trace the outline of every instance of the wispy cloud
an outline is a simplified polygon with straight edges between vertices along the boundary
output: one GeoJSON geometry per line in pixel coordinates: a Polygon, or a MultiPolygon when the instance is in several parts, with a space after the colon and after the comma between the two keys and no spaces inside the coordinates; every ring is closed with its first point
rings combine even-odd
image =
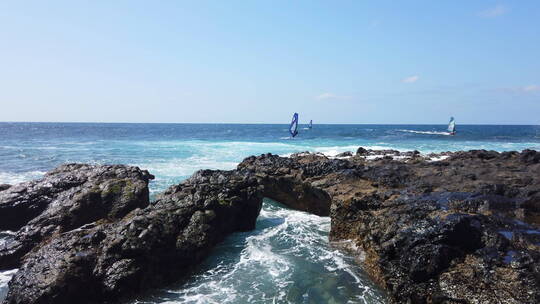
{"type": "Polygon", "coordinates": [[[378,20],[372,20],[369,24],[369,28],[375,28],[379,26],[380,25],[380,21],[378,20]]]}
{"type": "Polygon", "coordinates": [[[419,76],[417,75],[412,75],[414,76],[410,76],[405,78],[401,80],[401,82],[406,83],[414,83],[418,81],[419,80],[419,76]]]}
{"type": "Polygon", "coordinates": [[[540,91],[540,85],[529,85],[527,86],[526,86],[522,88],[524,92],[536,92],[540,91]]]}
{"type": "Polygon", "coordinates": [[[502,15],[506,13],[508,10],[506,7],[500,4],[497,5],[491,8],[484,10],[479,13],[479,16],[485,18],[494,18],[502,15]]]}
{"type": "Polygon", "coordinates": [[[330,93],[326,92],[328,93],[323,93],[319,95],[315,96],[315,99],[320,100],[341,100],[350,99],[351,97],[352,96],[337,95],[333,93],[330,93]]]}
{"type": "Polygon", "coordinates": [[[540,92],[540,85],[532,84],[531,85],[516,87],[511,87],[499,88],[498,91],[513,93],[520,94],[530,94],[540,92]]]}

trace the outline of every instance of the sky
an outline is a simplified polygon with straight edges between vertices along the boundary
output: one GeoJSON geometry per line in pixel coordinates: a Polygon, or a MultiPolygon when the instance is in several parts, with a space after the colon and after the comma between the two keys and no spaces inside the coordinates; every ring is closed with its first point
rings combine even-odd
{"type": "Polygon", "coordinates": [[[0,1],[0,121],[81,122],[260,123],[288,123],[293,112],[299,112],[301,121],[313,119],[314,123],[392,123],[445,124],[450,116],[455,116],[458,123],[483,124],[540,124],[540,0],[505,1],[248,1],[0,1]]]}

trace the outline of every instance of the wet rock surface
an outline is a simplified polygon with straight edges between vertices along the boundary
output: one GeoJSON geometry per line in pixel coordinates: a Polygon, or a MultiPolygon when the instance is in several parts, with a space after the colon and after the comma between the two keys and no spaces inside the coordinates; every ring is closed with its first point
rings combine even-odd
{"type": "Polygon", "coordinates": [[[0,267],[21,266],[9,284],[9,290],[5,303],[98,303],[113,300],[172,282],[186,275],[229,233],[253,229],[265,195],[292,208],[332,217],[330,240],[347,242],[373,280],[385,288],[394,303],[540,303],[540,153],[530,150],[500,153],[482,150],[422,156],[419,152],[377,151],[359,148],[356,154],[348,153],[332,158],[320,154],[300,153],[285,158],[270,154],[247,158],[233,171],[200,170],[189,179],[159,194],[155,203],[148,204],[148,181],[153,176],[135,167],[73,165],[61,166],[40,180],[7,187],[0,191],[0,217],[6,220],[1,228],[17,231],[7,246],[0,250],[0,267]]]}
{"type": "Polygon", "coordinates": [[[540,303],[540,219],[539,215],[540,193],[540,153],[530,150],[500,153],[482,150],[422,156],[418,152],[376,151],[359,148],[354,157],[331,159],[318,154],[301,153],[284,158],[269,154],[245,159],[238,167],[254,172],[265,187],[265,195],[274,198],[291,207],[320,214],[330,214],[332,221],[330,237],[332,241],[353,240],[359,258],[371,277],[388,291],[394,303],[540,303]]]}
{"type": "Polygon", "coordinates": [[[136,209],[120,219],[89,224],[57,235],[46,242],[42,242],[24,257],[22,265],[9,284],[9,290],[5,303],[98,303],[137,293],[150,288],[173,282],[187,273],[208,254],[212,247],[231,232],[253,229],[262,204],[262,197],[256,180],[251,174],[232,171],[199,171],[186,181],[170,188],[158,197],[156,202],[143,209],[136,209]]]}
{"type": "Polygon", "coordinates": [[[0,193],[0,230],[12,230],[16,232],[12,240],[0,246],[0,270],[19,267],[22,257],[40,243],[50,238],[99,220],[110,221],[121,218],[134,208],[145,208],[149,204],[148,181],[154,177],[147,172],[135,167],[117,165],[109,166],[86,165],[80,164],[66,164],[48,173],[41,179],[16,185],[8,188],[0,193]]]}

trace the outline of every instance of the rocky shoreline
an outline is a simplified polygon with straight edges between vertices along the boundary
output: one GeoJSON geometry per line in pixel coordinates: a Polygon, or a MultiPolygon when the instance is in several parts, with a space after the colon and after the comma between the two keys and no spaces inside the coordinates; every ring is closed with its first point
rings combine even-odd
{"type": "Polygon", "coordinates": [[[12,186],[0,184],[0,230],[16,231],[0,249],[0,270],[20,268],[9,283],[9,291],[4,303],[97,303],[114,300],[173,282],[184,276],[231,232],[252,230],[265,196],[292,208],[331,217],[330,240],[347,241],[372,279],[387,291],[393,303],[540,303],[540,153],[530,150],[500,153],[483,150],[424,155],[417,152],[377,151],[360,148],[354,153],[344,153],[331,158],[320,154],[300,153],[285,157],[270,154],[248,157],[233,171],[202,170],[178,185],[172,186],[150,204],[148,196],[148,183],[154,176],[136,167],[68,164],[51,171],[41,179],[12,186]]]}

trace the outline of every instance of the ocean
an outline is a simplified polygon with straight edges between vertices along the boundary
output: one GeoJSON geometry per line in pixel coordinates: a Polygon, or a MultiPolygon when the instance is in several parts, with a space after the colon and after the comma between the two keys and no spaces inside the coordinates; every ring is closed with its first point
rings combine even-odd
{"type": "MultiPolygon", "coordinates": [[[[305,151],[321,152],[331,156],[346,151],[354,151],[360,146],[373,149],[417,150],[423,153],[477,149],[502,151],[530,149],[540,150],[540,126],[480,125],[457,125],[457,136],[448,136],[444,125],[319,125],[315,123],[312,131],[300,124],[298,137],[290,139],[287,124],[141,124],[63,123],[0,123],[0,183],[13,184],[37,178],[62,163],[75,162],[136,165],[151,172],[157,178],[150,183],[151,196],[190,176],[197,169],[232,169],[245,157],[268,152],[281,155],[305,151]]],[[[168,287],[150,292],[128,303],[385,303],[385,294],[371,283],[357,263],[339,246],[329,243],[327,237],[330,227],[330,219],[284,208],[277,202],[265,200],[255,231],[230,235],[196,270],[190,278],[168,287]]],[[[0,300],[6,292],[7,282],[14,271],[0,272],[0,300]]],[[[4,234],[10,232],[0,232],[0,245],[4,234]]]]}

